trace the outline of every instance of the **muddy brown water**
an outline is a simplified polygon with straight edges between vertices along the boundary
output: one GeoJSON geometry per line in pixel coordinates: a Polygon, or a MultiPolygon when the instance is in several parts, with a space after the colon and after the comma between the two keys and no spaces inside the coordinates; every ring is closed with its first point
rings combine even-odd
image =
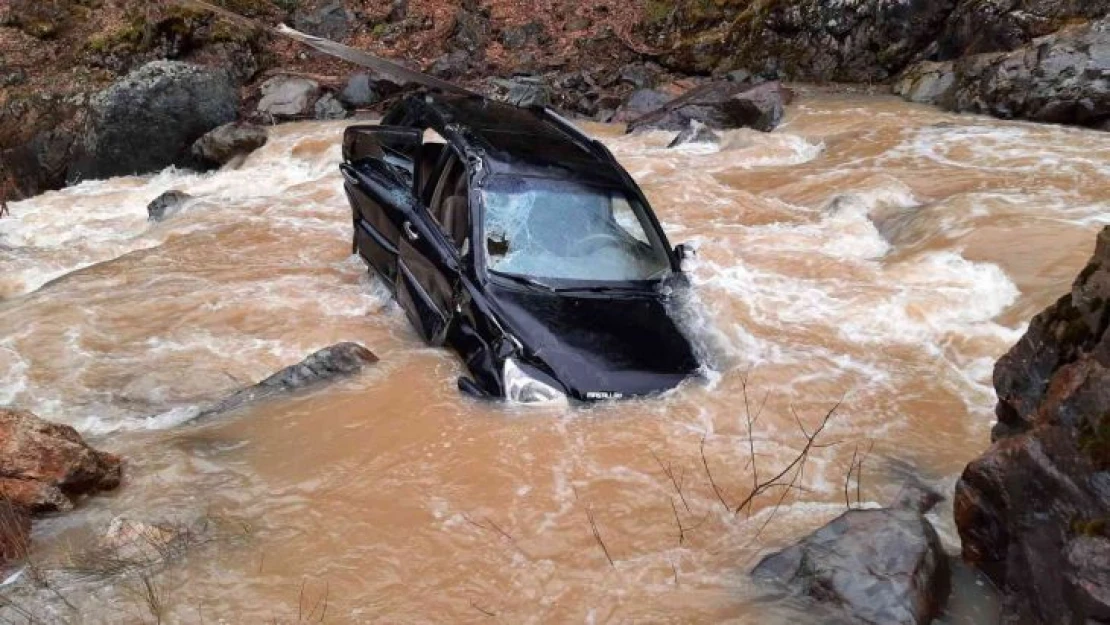
{"type": "MultiPolygon", "coordinates": [[[[679,314],[707,362],[707,375],[664,398],[561,409],[521,410],[462,398],[454,388],[462,367],[448,352],[423,347],[386,291],[349,252],[349,214],[336,167],[343,123],[277,126],[269,144],[235,170],[203,175],[180,172],[90,182],[13,205],[0,224],[0,400],[75,426],[97,445],[128,457],[124,488],[37,525],[35,562],[54,590],[42,589],[27,574],[1,590],[20,607],[50,622],[153,622],[139,573],[89,565],[91,546],[115,517],[191,528],[187,546],[144,572],[159,596],[165,622],[792,622],[797,608],[752,585],[745,574],[760,558],[841,513],[848,498],[866,507],[887,502],[908,470],[949,493],[963,465],[985,448],[992,419],[991,365],[1021,334],[1029,317],[1064,293],[1090,254],[1097,229],[1110,221],[1110,136],[1088,131],[952,115],[886,98],[803,97],[776,133],[728,132],[721,147],[666,150],[667,132],[625,137],[612,127],[591,126],[642,185],[673,242],[697,242],[696,299],[679,314]],[[380,356],[381,363],[355,379],[194,424],[195,408],[343,339],[360,341],[380,356]],[[793,491],[772,490],[739,515],[730,511],[751,489],[754,468],[764,480],[787,466],[805,443],[797,421],[810,431],[840,402],[821,437],[793,491]],[[146,222],[145,203],[171,187],[198,197],[179,214],[159,225],[146,222]],[[867,453],[861,481],[844,479],[855,451],[867,453]],[[746,382],[751,413],[760,412],[749,439],[743,389],[746,382]]],[[[989,620],[990,602],[975,579],[961,576],[954,623],[989,620]]],[[[932,515],[950,551],[959,550],[948,503],[932,515]]]]}

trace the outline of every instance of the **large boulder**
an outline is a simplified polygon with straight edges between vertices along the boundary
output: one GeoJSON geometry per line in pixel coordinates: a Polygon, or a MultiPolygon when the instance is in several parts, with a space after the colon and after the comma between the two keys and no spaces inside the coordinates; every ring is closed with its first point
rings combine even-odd
{"type": "Polygon", "coordinates": [[[0,408],[0,499],[9,502],[15,507],[37,513],[71,509],[77,497],[116,488],[121,480],[121,461],[118,456],[98,451],[88,446],[72,427],[52,423],[41,419],[29,412],[4,408],[0,408]]]}
{"type": "Polygon", "coordinates": [[[956,487],[954,508],[964,559],[984,571],[1003,592],[1006,617],[1016,622],[1064,624],[1106,619],[1110,612],[1110,568],[1104,566],[1110,550],[1110,300],[1110,230],[1100,233],[1095,254],[1073,285],[1071,292],[1033,319],[1026,334],[996,365],[993,382],[999,398],[992,447],[966,467],[956,487]]]}
{"type": "Polygon", "coordinates": [[[1104,16],[1110,9],[1110,0],[1061,1],[1057,0],[961,0],[949,16],[936,42],[936,55],[943,60],[955,59],[965,55],[1012,50],[1023,46],[1038,37],[1050,34],[1066,23],[1104,16]]]}
{"type": "Polygon", "coordinates": [[[895,90],[910,100],[934,103],[951,110],[985,113],[1004,118],[1018,118],[1036,121],[1103,127],[1110,121],[1110,17],[1099,21],[1067,28],[1011,52],[981,54],[946,63],[923,63],[909,69],[895,90]]]}
{"type": "Polygon", "coordinates": [[[686,129],[694,120],[712,129],[751,128],[766,132],[773,130],[781,122],[786,106],[792,99],[792,92],[773,80],[753,87],[728,81],[719,81],[699,87],[675,99],[661,108],[629,122],[628,132],[649,129],[679,131],[686,129]]]}
{"type": "Polygon", "coordinates": [[[227,71],[171,61],[154,61],[140,68],[93,97],[89,107],[89,118],[80,155],[70,168],[70,179],[87,179],[154,172],[173,164],[186,163],[189,148],[196,140],[212,129],[235,119],[239,102],[238,88],[227,71]]]}
{"type": "Polygon", "coordinates": [[[937,533],[923,514],[937,499],[927,496],[901,496],[896,508],[849,510],[791,547],[765,557],[751,573],[756,580],[780,585],[832,611],[836,622],[857,623],[871,625],[925,625],[940,613],[946,600],[950,581],[948,562],[937,533]]]}
{"type": "Polygon", "coordinates": [[[205,166],[218,167],[230,162],[235,157],[247,155],[266,144],[268,137],[267,128],[244,122],[233,122],[219,127],[206,134],[195,142],[190,150],[193,157],[205,166]]]}
{"type": "Polygon", "coordinates": [[[361,345],[351,342],[343,342],[314,352],[299,363],[283,369],[251,387],[241,390],[202,412],[199,416],[206,416],[231,411],[251,403],[280,394],[291,392],[358,373],[368,365],[378,361],[377,357],[369,350],[361,345]]]}

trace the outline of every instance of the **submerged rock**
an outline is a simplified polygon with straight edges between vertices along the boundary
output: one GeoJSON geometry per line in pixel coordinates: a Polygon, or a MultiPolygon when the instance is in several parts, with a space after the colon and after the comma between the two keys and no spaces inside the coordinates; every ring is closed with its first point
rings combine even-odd
{"type": "Polygon", "coordinates": [[[165,192],[147,205],[148,220],[158,222],[177,213],[192,196],[186,193],[175,190],[165,192]]]}
{"type": "Polygon", "coordinates": [[[317,98],[320,90],[319,84],[312,80],[300,77],[280,75],[272,77],[263,83],[260,88],[262,96],[256,108],[257,112],[265,118],[272,119],[291,118],[308,116],[312,105],[317,98]]]}
{"type": "Polygon", "coordinates": [[[194,158],[206,166],[222,166],[238,156],[247,155],[266,144],[268,138],[267,128],[244,122],[233,122],[219,127],[209,132],[194,143],[190,151],[194,158]]]}
{"type": "Polygon", "coordinates": [[[673,100],[660,109],[633,120],[629,124],[629,132],[646,129],[665,130],[683,130],[694,120],[714,129],[751,128],[766,132],[773,130],[781,121],[787,104],[791,101],[793,93],[777,82],[767,82],[754,87],[728,81],[721,81],[701,86],[673,100]]]}
{"type": "Polygon", "coordinates": [[[9,502],[17,508],[36,513],[71,509],[76,497],[116,488],[120,483],[122,470],[120,457],[90,448],[72,427],[48,422],[27,411],[0,408],[0,499],[9,502]]]}
{"type": "Polygon", "coordinates": [[[83,142],[78,151],[80,155],[70,167],[70,179],[88,179],[155,172],[173,164],[181,164],[188,159],[188,151],[194,142],[210,130],[235,119],[239,102],[238,89],[227,71],[171,61],[155,61],[140,68],[93,97],[89,107],[89,118],[83,142]]]}
{"type": "Polygon", "coordinates": [[[692,143],[707,144],[718,144],[720,141],[720,136],[702,123],[692,119],[689,127],[682,131],[668,144],[667,148],[674,148],[683,145],[692,143]]]}
{"type": "Polygon", "coordinates": [[[1005,616],[1011,620],[1034,623],[1073,623],[1107,618],[1110,613],[1110,568],[1104,567],[1110,548],[1110,291],[1110,227],[1100,233],[1095,254],[1075,282],[1070,293],[1033,319],[1024,337],[995,365],[994,384],[999,399],[992,447],[966,467],[956,487],[954,511],[964,559],[983,571],[1002,591],[1005,616]]]}
{"type": "Polygon", "coordinates": [[[343,342],[320,350],[312,354],[299,363],[281,370],[253,386],[242,390],[234,394],[208,409],[204,410],[199,416],[204,416],[231,411],[256,401],[358,373],[368,365],[378,361],[377,357],[369,350],[359,344],[351,342],[343,342]]]}
{"type": "Polygon", "coordinates": [[[948,562],[935,529],[924,516],[922,506],[912,505],[904,508],[849,510],[795,545],[764,558],[751,573],[755,579],[779,584],[826,607],[841,613],[845,622],[873,625],[925,625],[939,614],[947,597],[950,582],[948,562]]]}

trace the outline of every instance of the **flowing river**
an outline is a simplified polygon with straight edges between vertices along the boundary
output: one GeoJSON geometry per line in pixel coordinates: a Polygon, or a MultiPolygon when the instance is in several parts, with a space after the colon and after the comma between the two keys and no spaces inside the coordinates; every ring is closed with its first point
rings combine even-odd
{"type": "MultiPolygon", "coordinates": [[[[964,465],[986,447],[993,418],[992,363],[1020,337],[1030,317],[1066,292],[1093,249],[1095,233],[1110,220],[1110,134],[953,115],[883,97],[812,95],[800,99],[776,132],[729,131],[720,146],[666,149],[671,133],[624,136],[617,127],[591,126],[644,188],[673,243],[698,243],[694,300],[680,315],[705,356],[708,374],[663,398],[557,409],[518,409],[463,398],[454,385],[463,368],[449,352],[424,347],[382,285],[350,253],[350,215],[337,169],[342,122],[283,125],[240,168],[203,175],[170,170],[153,176],[94,181],[13,204],[0,225],[0,401],[76,427],[96,446],[127,457],[123,488],[89,500],[72,513],[36,522],[32,571],[4,587],[10,616],[24,610],[50,622],[166,622],[389,622],[791,622],[792,607],[755,586],[746,574],[762,555],[798,539],[852,505],[885,505],[908,472],[949,493],[964,465]],[[321,389],[193,422],[198,407],[298,361],[314,350],[346,339],[363,343],[382,359],[365,374],[321,389]],[[101,536],[117,516],[163,529],[155,564],[137,568],[104,551],[101,536]],[[733,510],[753,487],[787,467],[835,406],[793,489],[772,489],[739,514],[733,510]],[[169,188],[186,191],[197,199],[163,223],[148,223],[145,204],[169,188]],[[849,479],[853,457],[865,459],[849,479]]],[[[979,581],[958,575],[954,622],[974,622],[990,611],[979,581]]],[[[950,551],[959,551],[949,501],[931,515],[950,551]]]]}

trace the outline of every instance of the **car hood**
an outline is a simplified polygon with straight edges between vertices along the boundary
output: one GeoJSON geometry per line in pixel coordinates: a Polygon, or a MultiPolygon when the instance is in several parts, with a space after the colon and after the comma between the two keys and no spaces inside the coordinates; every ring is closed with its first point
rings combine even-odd
{"type": "Polygon", "coordinates": [[[574,398],[585,400],[647,395],[670,389],[695,372],[699,366],[691,345],[668,313],[662,296],[653,292],[637,293],[554,293],[531,289],[527,290],[491,285],[490,293],[513,332],[525,347],[528,354],[541,360],[574,398]]]}

